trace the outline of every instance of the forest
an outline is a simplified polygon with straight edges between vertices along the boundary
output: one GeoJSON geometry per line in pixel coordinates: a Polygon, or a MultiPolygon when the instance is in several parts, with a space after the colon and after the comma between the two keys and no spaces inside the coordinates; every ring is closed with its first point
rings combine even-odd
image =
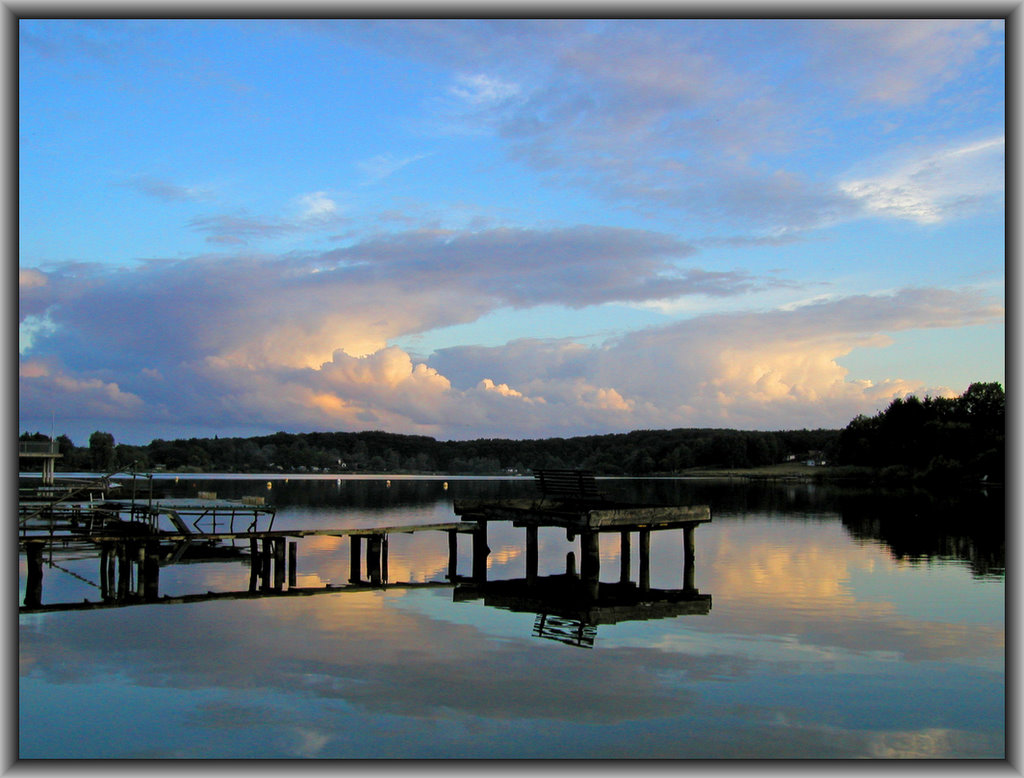
{"type": "MultiPolygon", "coordinates": [[[[745,431],[711,428],[630,431],[626,433],[525,440],[503,439],[440,441],[431,437],[374,431],[340,432],[277,433],[246,438],[226,437],[155,440],[144,446],[117,444],[111,432],[95,431],[85,446],[77,446],[64,434],[57,438],[60,454],[57,470],[108,472],[131,467],[141,471],[259,473],[357,473],[526,474],[538,468],[582,468],[604,475],[672,475],[694,470],[755,468],[787,462],[812,462],[819,470],[895,478],[953,479],[986,478],[1001,483],[1005,453],[1005,396],[999,383],[975,383],[958,398],[898,398],[874,417],[858,416],[842,430],[745,431]]],[[[45,434],[24,432],[20,440],[49,440],[45,434]]]]}

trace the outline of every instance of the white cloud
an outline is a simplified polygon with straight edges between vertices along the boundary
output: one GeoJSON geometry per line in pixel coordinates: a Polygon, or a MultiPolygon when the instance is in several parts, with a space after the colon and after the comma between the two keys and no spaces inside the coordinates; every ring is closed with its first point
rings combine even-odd
{"type": "Polygon", "coordinates": [[[32,350],[37,338],[54,334],[58,329],[56,323],[52,320],[48,312],[41,315],[28,315],[19,324],[19,354],[25,354],[32,350]]]}
{"type": "Polygon", "coordinates": [[[329,196],[327,192],[319,191],[304,195],[298,199],[302,209],[301,218],[305,220],[321,220],[330,218],[336,215],[338,208],[336,202],[329,196]]]}
{"type": "Polygon", "coordinates": [[[969,144],[956,146],[905,160],[887,173],[841,182],[840,190],[861,201],[869,212],[911,220],[926,224],[937,223],[968,214],[1003,194],[1005,182],[1005,137],[1001,136],[969,144]]]}
{"type": "Polygon", "coordinates": [[[449,87],[449,92],[455,96],[475,106],[490,105],[501,103],[519,95],[522,88],[517,84],[505,81],[499,78],[480,73],[471,75],[461,74],[456,77],[456,83],[449,87]]]}

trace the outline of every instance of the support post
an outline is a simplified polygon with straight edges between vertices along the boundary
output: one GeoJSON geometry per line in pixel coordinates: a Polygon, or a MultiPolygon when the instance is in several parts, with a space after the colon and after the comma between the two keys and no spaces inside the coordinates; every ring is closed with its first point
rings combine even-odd
{"type": "Polygon", "coordinates": [[[448,567],[447,576],[448,580],[453,581],[457,578],[458,536],[457,530],[447,530],[448,540],[448,567]]]}
{"type": "Polygon", "coordinates": [[[250,537],[250,570],[249,591],[254,592],[258,587],[258,583],[262,566],[262,560],[259,551],[258,541],[256,537],[250,537]]]}
{"type": "Polygon", "coordinates": [[[296,586],[297,576],[297,541],[290,541],[288,545],[289,547],[288,576],[288,584],[289,588],[293,588],[296,586]]]}
{"type": "Polygon", "coordinates": [[[382,582],[386,584],[389,578],[388,563],[389,541],[388,537],[386,534],[381,537],[381,550],[380,554],[381,564],[381,572],[382,582]]]}
{"type": "Polygon", "coordinates": [[[43,547],[41,543],[29,543],[26,547],[27,572],[26,589],[24,604],[30,607],[35,607],[41,605],[41,597],[43,573],[43,547]]]}
{"type": "Polygon", "coordinates": [[[367,571],[367,575],[372,585],[381,585],[381,552],[382,544],[380,535],[375,534],[367,537],[366,563],[367,571]]]}
{"type": "Polygon", "coordinates": [[[273,539],[274,561],[274,589],[279,590],[283,589],[285,578],[285,540],[282,538],[273,539]]]}
{"type": "Polygon", "coordinates": [[[533,583],[536,579],[538,571],[538,528],[536,524],[531,524],[526,527],[526,579],[528,583],[533,583]]]}
{"type": "Polygon", "coordinates": [[[620,534],[620,583],[624,584],[629,582],[631,571],[631,543],[630,532],[627,530],[622,530],[620,534]]]}
{"type": "Polygon", "coordinates": [[[271,586],[270,582],[272,562],[272,546],[273,540],[268,537],[264,537],[262,547],[261,563],[262,573],[262,590],[269,590],[271,586]]]}
{"type": "Polygon", "coordinates": [[[105,601],[110,598],[110,584],[108,574],[108,564],[110,552],[110,548],[108,543],[103,543],[100,548],[100,571],[100,584],[101,598],[105,601]]]}
{"type": "Polygon", "coordinates": [[[157,600],[159,596],[159,543],[155,540],[149,540],[146,545],[145,560],[141,573],[144,581],[143,592],[144,597],[147,602],[152,602],[157,600]]]}
{"type": "Polygon", "coordinates": [[[360,573],[361,569],[360,562],[361,537],[357,535],[350,535],[350,575],[349,582],[355,584],[360,582],[360,573]]]}
{"type": "Polygon", "coordinates": [[[645,592],[650,589],[650,529],[640,529],[639,534],[639,588],[645,592]]]}
{"type": "Polygon", "coordinates": [[[599,544],[599,533],[590,531],[585,531],[580,534],[581,558],[581,577],[586,584],[591,597],[597,599],[600,567],[599,544]]]}
{"type": "Polygon", "coordinates": [[[146,546],[142,543],[138,543],[133,550],[136,564],[136,585],[135,594],[140,597],[143,597],[145,592],[145,572],[146,546]]]}
{"type": "Polygon", "coordinates": [[[489,553],[489,549],[487,543],[487,522],[482,519],[478,519],[478,529],[473,531],[473,557],[472,561],[473,571],[473,578],[480,583],[486,581],[487,567],[487,558],[489,553]]]}
{"type": "Polygon", "coordinates": [[[695,525],[687,525],[683,527],[684,537],[684,559],[683,582],[684,590],[691,591],[695,590],[694,579],[695,541],[694,539],[695,525]]]}

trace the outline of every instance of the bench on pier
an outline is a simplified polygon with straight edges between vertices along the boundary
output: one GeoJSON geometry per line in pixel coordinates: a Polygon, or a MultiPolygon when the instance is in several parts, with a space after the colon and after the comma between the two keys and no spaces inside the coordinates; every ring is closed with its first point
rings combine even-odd
{"type": "Polygon", "coordinates": [[[573,502],[598,501],[603,499],[597,489],[596,480],[592,471],[568,469],[539,469],[534,471],[534,478],[541,491],[542,497],[551,497],[573,502]]]}

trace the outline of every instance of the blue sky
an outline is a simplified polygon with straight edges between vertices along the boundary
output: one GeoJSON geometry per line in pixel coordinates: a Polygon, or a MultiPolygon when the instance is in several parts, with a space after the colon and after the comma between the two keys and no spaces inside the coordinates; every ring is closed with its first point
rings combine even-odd
{"type": "Polygon", "coordinates": [[[1004,159],[1005,135],[1004,26],[1002,20],[24,20],[19,21],[19,426],[68,434],[81,446],[94,429],[110,430],[118,441],[290,431],[379,429],[447,438],[560,436],[672,427],[771,429],[844,426],[859,413],[874,414],[897,396],[959,394],[973,381],[1004,381],[1004,159]]]}

